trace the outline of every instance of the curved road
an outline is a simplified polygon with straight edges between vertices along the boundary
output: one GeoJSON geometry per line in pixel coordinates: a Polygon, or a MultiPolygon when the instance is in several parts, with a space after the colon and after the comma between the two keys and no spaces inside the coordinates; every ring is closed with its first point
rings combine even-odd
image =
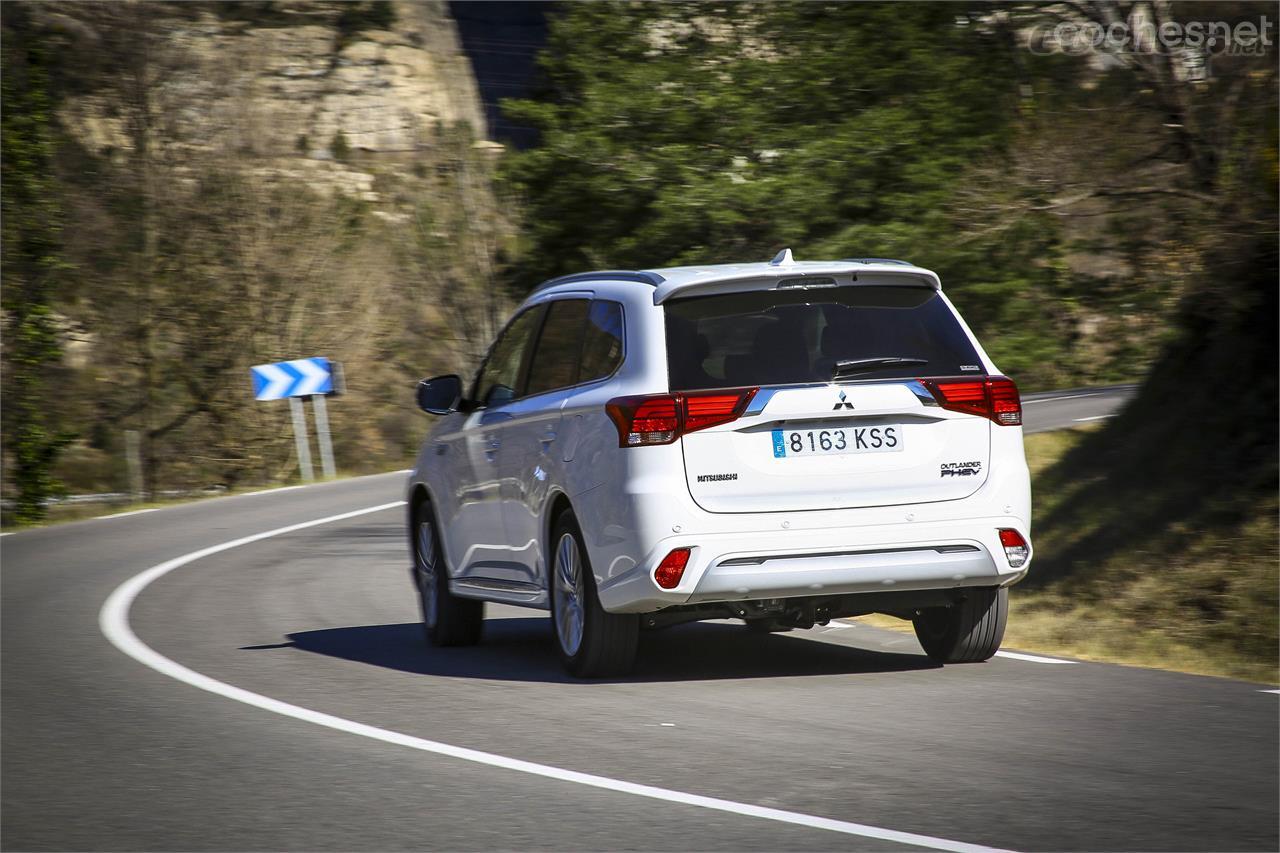
{"type": "MultiPolygon", "coordinates": [[[[545,618],[532,611],[490,606],[485,643],[472,649],[434,650],[423,646],[408,577],[400,506],[318,523],[314,521],[399,501],[404,474],[387,474],[287,491],[234,497],[17,533],[1,539],[3,848],[8,849],[777,849],[1276,850],[1278,699],[1245,682],[1026,656],[1002,656],[982,665],[934,667],[910,636],[843,624],[763,638],[727,622],[685,626],[646,636],[635,677],[613,682],[571,682],[559,670],[545,618]],[[159,565],[132,602],[114,596],[105,622],[116,643],[151,661],[147,667],[109,642],[98,625],[104,603],[122,584],[159,565]],[[174,564],[173,559],[294,524],[302,526],[174,564]],[[109,614],[125,604],[134,647],[109,614]]],[[[1028,429],[1047,428],[1110,413],[1128,388],[1027,397],[1028,429]]]]}

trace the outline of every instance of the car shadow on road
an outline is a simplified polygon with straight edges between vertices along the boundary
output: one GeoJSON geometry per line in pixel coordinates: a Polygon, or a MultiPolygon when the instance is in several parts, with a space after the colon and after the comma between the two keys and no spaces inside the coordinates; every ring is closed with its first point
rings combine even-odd
{"type": "MultiPolygon", "coordinates": [[[[630,676],[608,682],[651,682],[864,674],[930,669],[939,666],[921,654],[880,651],[785,634],[757,635],[736,624],[696,623],[642,635],[637,665],[630,676]]],[[[460,648],[432,648],[425,643],[420,623],[383,624],[305,631],[288,634],[286,643],[244,648],[249,649],[293,648],[317,654],[417,674],[463,678],[541,682],[577,682],[564,672],[556,655],[547,618],[506,618],[486,620],[484,639],[479,646],[460,648]]]]}

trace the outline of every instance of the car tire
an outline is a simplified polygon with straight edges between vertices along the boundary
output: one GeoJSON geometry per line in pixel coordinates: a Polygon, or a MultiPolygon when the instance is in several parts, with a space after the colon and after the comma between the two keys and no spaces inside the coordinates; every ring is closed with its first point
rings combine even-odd
{"type": "Polygon", "coordinates": [[[599,601],[596,585],[580,529],[572,512],[565,509],[552,527],[548,581],[553,639],[562,662],[569,673],[580,678],[620,677],[630,671],[636,658],[639,636],[639,617],[635,614],[611,614],[604,610],[599,601]]]}
{"type": "Polygon", "coordinates": [[[987,661],[1000,648],[1008,616],[1008,588],[974,588],[966,591],[965,598],[949,607],[928,608],[920,611],[913,621],[916,635],[927,656],[941,663],[962,663],[987,661]]]}
{"type": "Polygon", "coordinates": [[[747,628],[750,632],[761,634],[781,633],[793,630],[792,626],[782,624],[778,619],[769,617],[764,617],[760,618],[753,618],[744,620],[747,628]]]}
{"type": "Polygon", "coordinates": [[[435,518],[430,502],[422,500],[414,510],[412,538],[414,561],[414,580],[421,612],[425,637],[430,645],[442,647],[474,645],[480,641],[483,627],[484,602],[455,596],[449,589],[448,577],[435,518]]]}

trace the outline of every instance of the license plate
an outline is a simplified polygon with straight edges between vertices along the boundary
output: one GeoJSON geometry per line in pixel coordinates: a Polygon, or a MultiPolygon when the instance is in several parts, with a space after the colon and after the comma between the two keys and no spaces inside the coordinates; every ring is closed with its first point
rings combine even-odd
{"type": "Polygon", "coordinates": [[[850,427],[831,429],[791,430],[772,430],[773,454],[775,458],[886,452],[900,452],[903,448],[901,425],[879,425],[864,427],[850,427]]]}

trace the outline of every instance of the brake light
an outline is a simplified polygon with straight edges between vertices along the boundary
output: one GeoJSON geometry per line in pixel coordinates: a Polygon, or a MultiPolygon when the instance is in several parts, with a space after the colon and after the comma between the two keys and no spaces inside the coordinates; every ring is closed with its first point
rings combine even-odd
{"type": "Polygon", "coordinates": [[[618,430],[620,447],[670,444],[684,434],[734,421],[741,416],[759,388],[748,388],[722,391],[620,397],[610,400],[606,405],[606,411],[618,430]]]}
{"type": "Polygon", "coordinates": [[[1026,563],[1029,555],[1029,547],[1024,537],[1016,529],[998,529],[998,535],[1010,566],[1014,568],[1020,567],[1026,563]]]}
{"type": "Polygon", "coordinates": [[[1019,393],[1015,383],[1007,378],[999,377],[987,380],[987,387],[991,408],[991,416],[994,422],[1000,425],[1022,425],[1022,409],[1019,393]]]}
{"type": "Polygon", "coordinates": [[[641,396],[615,398],[606,404],[606,411],[618,430],[620,447],[669,444],[679,436],[680,424],[678,398],[669,395],[647,397],[641,396]]]}
{"type": "Polygon", "coordinates": [[[1022,409],[1019,395],[1015,382],[1005,377],[990,377],[985,379],[941,380],[921,379],[943,409],[986,417],[1001,426],[1020,426],[1022,422],[1022,409]]]}
{"type": "Polygon", "coordinates": [[[674,589],[679,583],[682,577],[690,556],[690,548],[677,548],[668,553],[655,570],[655,581],[662,589],[674,589]]]}
{"type": "Polygon", "coordinates": [[[722,392],[683,395],[684,426],[683,431],[687,433],[722,424],[731,422],[739,418],[757,392],[758,388],[740,389],[728,393],[722,392]]]}

